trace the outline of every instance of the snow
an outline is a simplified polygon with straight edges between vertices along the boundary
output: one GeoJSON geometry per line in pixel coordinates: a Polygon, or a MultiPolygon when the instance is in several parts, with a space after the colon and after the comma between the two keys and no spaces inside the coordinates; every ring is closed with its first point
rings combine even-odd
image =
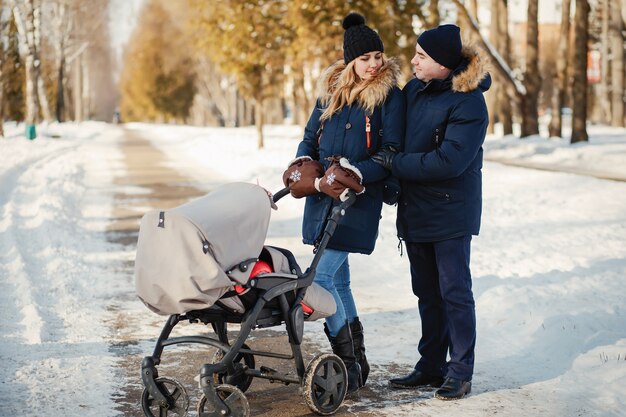
{"type": "MultiPolygon", "coordinates": [[[[429,398],[412,401],[389,399],[384,415],[536,416],[623,416],[626,408],[626,309],[623,302],[626,277],[626,129],[589,125],[590,142],[571,146],[567,140],[538,136],[526,139],[489,136],[485,144],[483,225],[480,236],[473,239],[472,267],[478,326],[475,373],[471,397],[448,403],[429,398]],[[530,165],[539,170],[501,164],[530,165]]],[[[1,416],[52,415],[77,416],[117,416],[115,398],[128,382],[112,372],[121,360],[110,341],[118,326],[111,322],[111,308],[146,320],[134,336],[142,342],[139,347],[149,349],[163,322],[134,298],[134,283],[129,269],[120,266],[133,260],[134,254],[105,238],[119,188],[114,179],[124,175],[125,168],[119,144],[124,132],[119,126],[91,123],[39,126],[40,138],[28,142],[23,136],[23,125],[5,124],[7,137],[0,140],[0,368],[1,416]]],[[[295,152],[302,129],[296,126],[266,126],[265,150],[257,150],[254,128],[206,128],[132,123],[124,127],[144,136],[167,155],[169,165],[193,179],[195,187],[208,190],[215,184],[236,181],[257,182],[271,190],[281,189],[281,173],[295,152]]],[[[416,299],[411,293],[407,258],[398,254],[394,207],[385,206],[376,250],[372,256],[350,255],[353,289],[364,325],[369,359],[379,380],[387,380],[386,369],[393,364],[397,372],[409,372],[418,357],[415,347],[420,333],[416,299]]],[[[291,249],[303,266],[311,260],[310,247],[302,245],[299,234],[303,202],[285,197],[272,217],[267,243],[291,249]]],[[[307,323],[306,336],[325,342],[320,322],[307,323]]]]}

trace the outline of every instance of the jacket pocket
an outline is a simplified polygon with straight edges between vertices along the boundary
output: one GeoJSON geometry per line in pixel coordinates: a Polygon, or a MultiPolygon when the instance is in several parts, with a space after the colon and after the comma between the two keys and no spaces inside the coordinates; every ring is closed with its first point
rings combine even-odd
{"type": "Polygon", "coordinates": [[[426,194],[430,196],[438,199],[447,201],[451,199],[451,197],[449,193],[445,192],[441,192],[428,187],[424,187],[423,189],[426,194]]]}

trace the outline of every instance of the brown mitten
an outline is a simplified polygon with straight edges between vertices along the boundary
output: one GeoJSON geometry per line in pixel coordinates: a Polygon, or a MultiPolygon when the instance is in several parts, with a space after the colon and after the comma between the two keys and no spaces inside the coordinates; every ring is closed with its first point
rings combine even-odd
{"type": "Polygon", "coordinates": [[[322,192],[337,200],[345,201],[348,190],[354,190],[357,195],[364,192],[365,188],[362,184],[362,175],[356,167],[350,164],[346,158],[342,157],[337,161],[332,163],[330,167],[326,171],[322,178],[315,182],[315,186],[322,192]]]}
{"type": "Polygon", "coordinates": [[[300,198],[320,192],[314,186],[315,180],[324,174],[323,166],[319,161],[315,160],[308,156],[301,156],[290,162],[287,169],[283,174],[283,182],[285,186],[290,188],[291,195],[295,198],[300,198]]]}

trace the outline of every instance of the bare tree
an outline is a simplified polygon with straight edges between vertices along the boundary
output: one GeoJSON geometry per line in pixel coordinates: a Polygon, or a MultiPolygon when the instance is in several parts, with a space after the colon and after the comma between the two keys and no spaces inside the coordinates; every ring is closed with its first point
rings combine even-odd
{"type": "Polygon", "coordinates": [[[568,84],[567,65],[567,58],[569,54],[570,13],[571,4],[571,0],[563,0],[561,17],[560,36],[556,58],[555,87],[553,92],[551,118],[549,125],[549,135],[552,137],[562,137],[562,118],[561,109],[565,101],[566,93],[568,84]]]}
{"type": "MultiPolygon", "coordinates": [[[[500,83],[494,83],[486,95],[486,99],[489,117],[488,133],[494,133],[495,124],[499,121],[498,113],[499,99],[498,101],[499,96],[498,91],[502,88],[500,83]]],[[[490,5],[491,19],[490,23],[489,36],[490,41],[496,48],[498,40],[501,35],[499,29],[498,22],[500,10],[499,9],[499,0],[491,0],[490,5]]],[[[478,16],[474,13],[472,13],[474,17],[478,16]]]]}
{"type": "Polygon", "coordinates": [[[593,107],[598,114],[599,120],[605,123],[610,121],[611,110],[610,105],[611,102],[609,85],[610,79],[609,74],[609,42],[608,38],[609,28],[609,18],[610,0],[602,0],[598,2],[596,11],[599,9],[601,30],[600,33],[600,80],[597,89],[597,93],[598,105],[593,107]]]}
{"type": "Polygon", "coordinates": [[[571,143],[583,141],[588,141],[588,134],[586,129],[587,109],[587,91],[588,85],[587,76],[588,30],[589,24],[588,17],[590,8],[587,0],[576,0],[576,10],[574,20],[574,51],[573,74],[573,85],[572,89],[573,107],[572,130],[571,143]]]}
{"type": "Polygon", "coordinates": [[[81,54],[87,45],[86,41],[77,47],[75,42],[76,34],[76,25],[77,21],[76,16],[79,5],[79,0],[53,0],[48,3],[49,20],[48,33],[54,48],[57,85],[56,98],[56,117],[57,121],[62,122],[65,117],[65,104],[67,76],[67,65],[71,63],[71,59],[68,61],[68,54],[74,58],[81,54]]]}
{"type": "Polygon", "coordinates": [[[477,23],[469,14],[463,3],[459,0],[453,0],[460,14],[466,19],[472,31],[475,35],[474,37],[487,55],[494,71],[504,83],[503,84],[507,91],[509,98],[515,101],[515,105],[519,106],[522,99],[527,93],[525,85],[518,80],[514,75],[512,70],[497,49],[487,40],[481,34],[477,23]]]}
{"type": "Polygon", "coordinates": [[[528,4],[526,44],[527,43],[525,62],[524,83],[527,90],[526,94],[522,97],[521,114],[522,118],[521,125],[521,136],[522,138],[539,133],[538,118],[538,99],[541,82],[541,78],[538,66],[539,57],[538,46],[538,0],[529,0],[528,4]]]}
{"type": "Polygon", "coordinates": [[[618,127],[624,126],[624,63],[624,39],[623,32],[624,26],[620,1],[610,1],[610,21],[608,31],[608,36],[610,45],[611,55],[611,125],[618,127]]]}
{"type": "Polygon", "coordinates": [[[39,24],[40,9],[38,0],[25,0],[18,2],[15,0],[10,0],[10,5],[13,12],[21,43],[25,52],[26,82],[26,123],[30,125],[36,124],[39,118],[40,104],[37,88],[40,75],[39,46],[36,42],[37,38],[35,34],[36,28],[39,24]]]}
{"type": "MultiPolygon", "coordinates": [[[[508,9],[507,0],[491,0],[491,16],[490,41],[498,51],[505,62],[510,62],[511,57],[510,46],[510,38],[508,32],[508,9]]],[[[508,95],[500,74],[493,74],[498,81],[490,88],[489,111],[491,120],[490,129],[493,129],[493,124],[496,120],[501,123],[504,135],[512,134],[513,130],[512,110],[511,101],[508,95]]]]}
{"type": "MultiPolygon", "coordinates": [[[[497,23],[498,31],[500,35],[497,47],[501,54],[503,59],[506,62],[511,62],[511,51],[510,38],[508,30],[509,19],[508,18],[508,0],[498,0],[498,19],[497,23]]],[[[513,118],[512,114],[513,110],[510,100],[505,89],[501,87],[498,91],[498,105],[499,119],[505,136],[513,133],[513,118]]]]}
{"type": "Polygon", "coordinates": [[[4,1],[0,0],[0,137],[4,137],[4,128],[3,124],[4,120],[4,81],[3,70],[5,59],[5,47],[4,40],[6,36],[7,38],[8,21],[9,20],[5,21],[4,5],[4,1]]]}

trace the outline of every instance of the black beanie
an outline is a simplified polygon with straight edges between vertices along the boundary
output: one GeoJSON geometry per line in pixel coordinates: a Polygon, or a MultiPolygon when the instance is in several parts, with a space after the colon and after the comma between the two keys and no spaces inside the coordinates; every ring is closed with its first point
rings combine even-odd
{"type": "Polygon", "coordinates": [[[460,36],[460,30],[458,26],[451,24],[445,24],[423,32],[418,38],[417,42],[426,53],[438,63],[449,69],[455,69],[459,64],[461,60],[461,56],[462,44],[460,36]]]}
{"type": "Polygon", "coordinates": [[[365,18],[361,15],[357,13],[349,13],[344,19],[342,25],[345,31],[343,44],[344,56],[344,62],[347,64],[356,58],[366,53],[374,51],[384,51],[383,42],[377,33],[369,27],[365,25],[365,18]]]}

